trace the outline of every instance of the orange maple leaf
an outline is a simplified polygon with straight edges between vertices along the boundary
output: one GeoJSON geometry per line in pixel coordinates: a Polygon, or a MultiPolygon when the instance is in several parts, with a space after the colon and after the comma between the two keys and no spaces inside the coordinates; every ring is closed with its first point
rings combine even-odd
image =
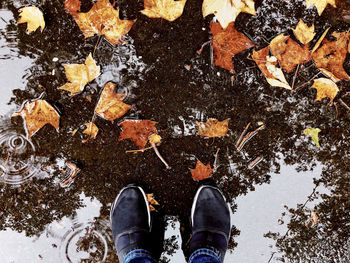
{"type": "Polygon", "coordinates": [[[298,64],[305,63],[311,60],[309,49],[309,44],[305,45],[302,47],[296,42],[288,36],[281,34],[273,39],[270,43],[270,48],[272,53],[278,60],[282,68],[289,74],[298,64]]]}
{"type": "MultiPolygon", "coordinates": [[[[252,57],[258,66],[265,76],[267,78],[274,78],[274,77],[270,71],[268,70],[266,65],[267,63],[267,56],[269,56],[269,47],[266,47],[258,51],[253,50],[253,52],[252,57]]],[[[275,66],[277,63],[276,61],[275,66]]]]}
{"type": "Polygon", "coordinates": [[[118,44],[123,43],[122,39],[124,35],[126,35],[134,24],[136,20],[123,20],[119,19],[119,10],[115,10],[108,0],[98,0],[90,10],[90,11],[85,13],[77,12],[78,8],[77,1],[70,0],[65,6],[67,11],[70,12],[82,32],[86,38],[94,36],[96,34],[100,35],[104,35],[107,40],[114,45],[118,44]]]}
{"type": "Polygon", "coordinates": [[[65,8],[66,11],[73,15],[77,14],[80,11],[81,3],[79,0],[65,0],[64,4],[65,8]]]}
{"type": "Polygon", "coordinates": [[[243,34],[234,28],[234,24],[232,21],[225,30],[221,27],[220,23],[216,22],[217,23],[210,23],[210,29],[213,36],[213,41],[212,39],[214,54],[214,63],[215,65],[228,70],[232,72],[235,72],[233,64],[232,59],[235,55],[241,53],[241,52],[254,46],[254,43],[247,37],[243,34]]]}
{"type": "Polygon", "coordinates": [[[158,206],[160,205],[156,200],[153,195],[153,193],[149,193],[151,194],[146,194],[147,200],[149,204],[150,210],[151,211],[156,211],[156,210],[153,205],[157,205],[158,206]]]}
{"type": "Polygon", "coordinates": [[[198,159],[196,165],[195,169],[190,169],[191,174],[193,179],[196,181],[204,180],[205,179],[210,178],[213,171],[213,167],[212,169],[210,164],[209,162],[206,166],[200,161],[198,159]]]}
{"type": "Polygon", "coordinates": [[[230,118],[226,119],[222,121],[221,122],[214,118],[209,118],[206,123],[196,121],[196,125],[198,126],[198,135],[202,136],[203,137],[219,137],[226,136],[226,135],[228,131],[228,125],[230,118]]]}
{"type": "Polygon", "coordinates": [[[125,120],[119,124],[122,128],[122,131],[118,139],[118,141],[120,141],[124,139],[130,139],[134,141],[135,145],[139,147],[139,149],[143,149],[146,145],[149,138],[151,134],[156,134],[157,132],[155,125],[157,124],[157,122],[149,120],[125,120]]]}

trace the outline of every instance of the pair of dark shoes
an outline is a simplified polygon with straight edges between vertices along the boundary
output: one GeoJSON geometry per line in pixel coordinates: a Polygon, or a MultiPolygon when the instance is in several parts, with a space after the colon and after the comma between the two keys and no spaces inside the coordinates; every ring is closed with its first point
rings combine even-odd
{"type": "MultiPolygon", "coordinates": [[[[143,249],[148,251],[152,251],[150,242],[151,220],[150,210],[145,193],[141,187],[133,185],[129,185],[121,190],[114,203],[111,209],[111,221],[113,237],[120,263],[122,262],[126,255],[130,252],[137,249],[143,249]]],[[[222,263],[227,249],[230,231],[231,227],[229,210],[225,200],[222,194],[218,188],[207,185],[203,185],[198,190],[194,199],[191,212],[192,236],[189,245],[189,249],[190,253],[202,248],[206,248],[210,249],[216,253],[222,263]]]]}

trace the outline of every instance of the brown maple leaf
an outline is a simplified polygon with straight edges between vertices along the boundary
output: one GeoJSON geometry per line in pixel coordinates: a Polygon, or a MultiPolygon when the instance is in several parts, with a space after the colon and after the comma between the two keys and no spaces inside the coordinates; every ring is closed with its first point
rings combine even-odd
{"type": "Polygon", "coordinates": [[[305,63],[311,60],[309,49],[309,45],[305,45],[302,47],[296,42],[288,36],[281,34],[276,37],[270,42],[270,49],[272,53],[278,60],[282,68],[289,74],[298,64],[305,63]]]}
{"type": "Polygon", "coordinates": [[[126,94],[119,94],[114,91],[116,84],[112,83],[113,82],[108,82],[104,87],[99,100],[96,106],[95,110],[96,114],[107,120],[111,121],[112,122],[116,119],[122,117],[131,107],[131,106],[122,102],[123,99],[125,98],[126,94]]]}
{"type": "Polygon", "coordinates": [[[71,0],[72,5],[66,5],[66,10],[71,13],[74,19],[78,25],[80,29],[86,38],[94,36],[96,34],[100,35],[104,35],[107,40],[114,45],[118,44],[123,43],[122,37],[127,34],[135,22],[137,20],[121,20],[119,17],[119,10],[115,10],[108,0],[98,0],[90,10],[89,12],[83,13],[77,12],[77,5],[76,1],[71,0]]]}
{"type": "Polygon", "coordinates": [[[196,121],[196,125],[198,126],[198,135],[202,136],[203,137],[217,137],[226,136],[228,131],[228,125],[230,118],[226,119],[222,121],[218,121],[217,119],[213,118],[209,118],[206,123],[196,121]]]}
{"type": "Polygon", "coordinates": [[[212,40],[214,53],[214,63],[215,65],[228,70],[235,73],[233,64],[232,59],[235,55],[239,53],[254,46],[254,43],[247,37],[243,34],[238,31],[234,28],[234,22],[230,23],[226,29],[224,30],[218,22],[214,23],[210,23],[210,29],[213,36],[212,40]]]}
{"type": "Polygon", "coordinates": [[[150,135],[154,134],[158,134],[155,126],[157,122],[149,120],[125,120],[119,124],[122,127],[122,131],[118,139],[118,141],[120,141],[124,139],[130,139],[134,141],[135,145],[139,147],[139,149],[143,149],[146,145],[149,139],[150,135]]]}
{"type": "Polygon", "coordinates": [[[213,167],[212,169],[210,164],[209,162],[206,166],[200,161],[198,159],[196,165],[195,169],[190,169],[190,170],[193,180],[198,181],[206,179],[211,177],[212,171],[213,173],[213,167]]]}
{"type": "Polygon", "coordinates": [[[176,0],[178,1],[172,0],[144,0],[144,10],[141,11],[143,14],[151,18],[163,18],[169,21],[173,21],[175,20],[182,15],[183,11],[185,5],[187,0],[176,0]]]}
{"type": "Polygon", "coordinates": [[[340,80],[346,80],[350,79],[348,74],[346,72],[343,67],[346,57],[348,51],[349,37],[349,32],[344,32],[342,33],[333,35],[338,39],[335,41],[330,41],[326,39],[323,40],[320,47],[316,51],[312,53],[312,57],[317,67],[324,74],[331,79],[336,82],[340,80]]]}
{"type": "Polygon", "coordinates": [[[12,117],[16,116],[20,116],[24,119],[27,136],[29,138],[33,135],[46,124],[51,124],[57,131],[59,128],[59,122],[60,116],[58,112],[45,100],[38,99],[31,102],[26,102],[21,110],[12,114],[12,117]]]}

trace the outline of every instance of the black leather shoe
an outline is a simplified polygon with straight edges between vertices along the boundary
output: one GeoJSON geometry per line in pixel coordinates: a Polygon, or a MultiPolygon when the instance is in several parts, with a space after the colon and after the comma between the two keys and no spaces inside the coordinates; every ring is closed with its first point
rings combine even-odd
{"type": "Polygon", "coordinates": [[[129,185],[121,190],[114,203],[112,206],[110,215],[113,239],[115,244],[118,256],[120,262],[123,262],[124,257],[133,250],[138,249],[143,249],[148,250],[150,245],[148,241],[151,227],[151,220],[150,211],[146,195],[142,188],[134,185],[129,185]]]}
{"type": "Polygon", "coordinates": [[[213,186],[203,185],[198,189],[193,202],[191,214],[192,230],[192,237],[189,244],[190,253],[192,253],[196,250],[202,248],[208,248],[214,251],[219,257],[222,263],[227,249],[231,226],[229,209],[227,205],[224,197],[218,188],[213,186]]]}

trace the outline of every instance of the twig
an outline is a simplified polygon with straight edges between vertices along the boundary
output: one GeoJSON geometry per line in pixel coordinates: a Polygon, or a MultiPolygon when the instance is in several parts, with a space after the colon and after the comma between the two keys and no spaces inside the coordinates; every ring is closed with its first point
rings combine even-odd
{"type": "Polygon", "coordinates": [[[127,150],[126,153],[132,153],[139,152],[143,152],[147,150],[152,149],[152,146],[146,148],[135,150],[127,150]]]}
{"type": "Polygon", "coordinates": [[[264,127],[266,126],[262,125],[255,130],[249,133],[243,138],[241,142],[237,148],[238,151],[242,151],[241,150],[247,142],[251,139],[257,134],[259,130],[266,128],[264,127]]]}
{"type": "Polygon", "coordinates": [[[295,92],[293,91],[295,90],[293,90],[296,78],[296,76],[297,76],[300,64],[298,64],[296,71],[294,75],[292,84],[291,89],[291,93],[295,92]]]}
{"type": "Polygon", "coordinates": [[[263,156],[258,156],[258,157],[253,160],[253,161],[249,163],[248,168],[251,169],[253,168],[259,163],[263,160],[263,156]]]}
{"type": "Polygon", "coordinates": [[[339,99],[340,103],[348,110],[350,111],[350,107],[341,99],[339,99]]]}
{"type": "Polygon", "coordinates": [[[161,160],[166,167],[168,169],[170,169],[171,168],[163,158],[160,154],[155,144],[156,143],[152,143],[151,145],[159,159],[161,160]]]}
{"type": "Polygon", "coordinates": [[[218,154],[220,150],[220,148],[218,148],[215,154],[215,158],[213,166],[213,170],[215,171],[217,167],[217,162],[218,154]]]}
{"type": "Polygon", "coordinates": [[[97,42],[94,48],[93,55],[92,54],[93,58],[95,56],[95,52],[96,50],[99,46],[102,41],[102,37],[104,37],[104,35],[102,36],[103,35],[99,35],[97,42]]]}
{"type": "Polygon", "coordinates": [[[237,148],[243,137],[249,127],[251,123],[252,122],[249,122],[241,134],[235,145],[236,147],[237,148]]]}
{"type": "Polygon", "coordinates": [[[303,87],[308,84],[314,79],[317,77],[319,77],[317,76],[323,73],[321,72],[318,73],[308,81],[307,82],[303,84],[298,86],[299,87],[296,87],[294,91],[297,91],[298,89],[303,87]]]}

